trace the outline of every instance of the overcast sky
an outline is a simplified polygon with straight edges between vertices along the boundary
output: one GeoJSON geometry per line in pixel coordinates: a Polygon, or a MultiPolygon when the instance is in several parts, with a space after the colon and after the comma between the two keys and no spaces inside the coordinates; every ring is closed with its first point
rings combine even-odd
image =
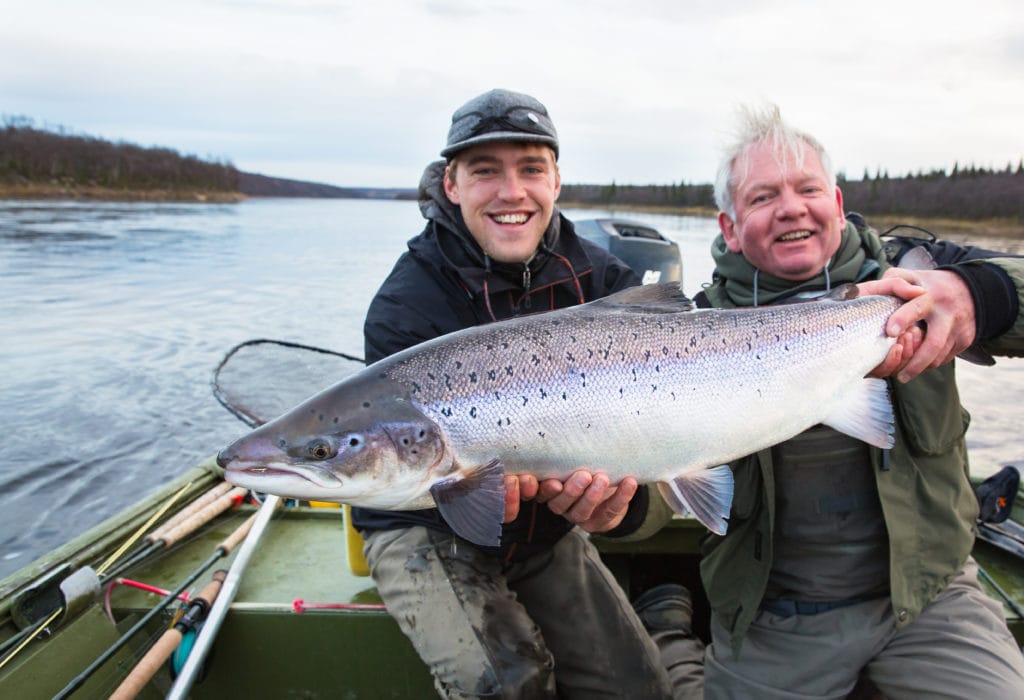
{"type": "Polygon", "coordinates": [[[346,186],[415,186],[423,168],[441,149],[454,108],[494,86],[531,93],[546,104],[560,133],[563,181],[637,183],[710,182],[738,103],[774,101],[788,121],[815,134],[831,153],[838,169],[854,180],[881,167],[892,174],[969,164],[1001,168],[1024,157],[1024,10],[1019,0],[861,0],[857,2],[758,0],[407,0],[391,2],[368,0],[0,0],[0,114],[30,117],[39,125],[231,161],[242,170],[346,186]]]}

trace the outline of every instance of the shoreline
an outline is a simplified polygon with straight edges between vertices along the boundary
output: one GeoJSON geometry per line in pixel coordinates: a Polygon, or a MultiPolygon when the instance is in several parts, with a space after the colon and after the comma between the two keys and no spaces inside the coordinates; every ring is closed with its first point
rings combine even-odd
{"type": "MultiPolygon", "coordinates": [[[[30,184],[22,185],[0,184],[0,199],[17,200],[59,200],[125,202],[182,202],[237,203],[253,197],[236,191],[221,191],[157,189],[129,190],[92,186],[75,186],[56,184],[30,184]]],[[[870,225],[881,233],[898,224],[914,226],[933,232],[938,237],[961,241],[969,240],[978,245],[984,245],[984,241],[999,242],[1003,248],[1009,241],[1012,253],[1024,253],[1024,222],[1004,219],[971,220],[878,214],[866,216],[870,225]]],[[[677,207],[661,205],[614,205],[566,201],[559,201],[560,208],[596,209],[612,212],[631,212],[714,218],[718,211],[712,207],[677,207]]]]}
{"type": "MultiPolygon", "coordinates": [[[[1005,219],[995,219],[975,220],[932,217],[904,216],[897,214],[864,215],[870,226],[882,234],[893,226],[906,225],[923,228],[935,234],[937,238],[947,238],[955,240],[974,239],[990,239],[1002,241],[1013,241],[1019,252],[1024,252],[1024,222],[1005,219]]],[[[622,212],[631,212],[715,218],[718,213],[717,209],[710,207],[675,207],[660,205],[620,205],[614,206],[565,201],[559,200],[559,208],[595,209],[622,212]]]]}
{"type": "Polygon", "coordinates": [[[32,184],[22,185],[0,184],[0,199],[29,201],[36,200],[60,200],[122,202],[189,202],[232,203],[242,201],[248,197],[240,192],[187,189],[178,190],[161,188],[128,190],[94,186],[65,185],[57,184],[32,184]]]}

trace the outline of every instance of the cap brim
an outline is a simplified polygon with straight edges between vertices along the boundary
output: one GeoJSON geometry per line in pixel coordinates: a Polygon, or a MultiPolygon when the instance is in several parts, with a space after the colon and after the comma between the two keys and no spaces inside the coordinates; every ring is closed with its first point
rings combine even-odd
{"type": "Polygon", "coordinates": [[[500,131],[492,132],[469,138],[446,147],[439,154],[448,160],[457,153],[470,147],[484,143],[499,142],[523,142],[542,143],[550,146],[558,155],[558,141],[550,136],[538,134],[532,134],[519,131],[500,131]]]}

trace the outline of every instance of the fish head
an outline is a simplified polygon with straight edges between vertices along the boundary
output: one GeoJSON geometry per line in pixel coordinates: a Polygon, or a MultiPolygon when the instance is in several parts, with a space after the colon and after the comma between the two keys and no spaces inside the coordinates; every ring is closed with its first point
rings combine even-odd
{"type": "Polygon", "coordinates": [[[332,386],[270,422],[253,430],[221,451],[217,459],[229,482],[254,490],[292,498],[327,501],[390,510],[428,507],[433,504],[428,492],[431,485],[451,473],[453,461],[441,428],[410,401],[406,391],[383,374],[361,372],[332,386]]]}

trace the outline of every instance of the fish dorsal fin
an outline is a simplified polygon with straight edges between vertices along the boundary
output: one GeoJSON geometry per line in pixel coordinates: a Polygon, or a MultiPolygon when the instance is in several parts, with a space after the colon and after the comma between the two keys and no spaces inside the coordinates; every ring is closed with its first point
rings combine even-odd
{"type": "Polygon", "coordinates": [[[847,301],[858,297],[859,291],[855,283],[842,283],[831,290],[825,296],[818,299],[824,299],[836,301],[847,301]]]}
{"type": "Polygon", "coordinates": [[[499,546],[504,515],[504,470],[499,460],[495,459],[472,472],[464,478],[449,478],[435,484],[429,489],[443,518],[457,535],[480,546],[499,546]]]}
{"type": "Polygon", "coordinates": [[[617,310],[628,311],[642,311],[652,313],[671,313],[688,312],[694,310],[694,304],[682,291],[677,282],[669,282],[631,287],[590,303],[594,306],[613,307],[617,310]]]}

